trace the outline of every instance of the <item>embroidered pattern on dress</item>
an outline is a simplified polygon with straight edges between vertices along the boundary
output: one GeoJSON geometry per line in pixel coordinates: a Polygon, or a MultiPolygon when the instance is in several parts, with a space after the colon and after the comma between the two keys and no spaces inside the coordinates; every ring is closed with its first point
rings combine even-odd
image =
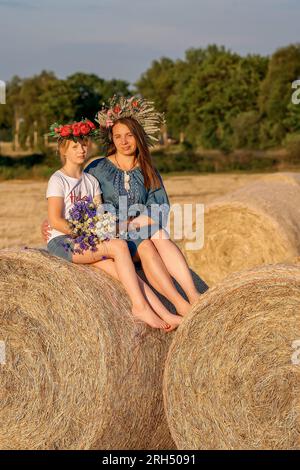
{"type": "Polygon", "coordinates": [[[136,179],[132,173],[130,175],[130,188],[128,192],[124,186],[124,173],[117,171],[113,182],[114,190],[114,195],[115,203],[118,208],[119,204],[119,199],[118,201],[119,196],[127,196],[128,208],[132,205],[140,202],[140,195],[136,179]]]}

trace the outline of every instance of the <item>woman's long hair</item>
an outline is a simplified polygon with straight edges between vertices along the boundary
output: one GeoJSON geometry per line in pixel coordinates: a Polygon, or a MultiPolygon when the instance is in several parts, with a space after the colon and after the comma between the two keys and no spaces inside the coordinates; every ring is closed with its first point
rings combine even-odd
{"type": "MultiPolygon", "coordinates": [[[[144,179],[144,184],[146,189],[156,189],[161,187],[161,182],[156,172],[153,164],[151,155],[147,144],[145,132],[143,128],[135,119],[131,118],[123,117],[114,122],[116,123],[121,123],[127,126],[130,130],[136,140],[137,148],[136,155],[139,162],[144,179]]],[[[112,142],[107,151],[107,156],[114,154],[117,150],[114,143],[112,142]]]]}

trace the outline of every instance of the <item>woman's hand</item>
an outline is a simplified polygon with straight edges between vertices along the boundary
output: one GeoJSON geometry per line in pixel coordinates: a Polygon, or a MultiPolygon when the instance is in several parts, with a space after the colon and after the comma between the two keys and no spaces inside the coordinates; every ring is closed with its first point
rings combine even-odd
{"type": "Polygon", "coordinates": [[[45,220],[44,220],[41,226],[41,233],[43,240],[43,241],[47,243],[50,236],[51,227],[50,226],[47,219],[45,220]]]}
{"type": "Polygon", "coordinates": [[[149,217],[145,215],[139,215],[131,220],[128,225],[128,230],[134,230],[137,228],[141,228],[145,226],[151,225],[155,223],[154,220],[149,217]]]}

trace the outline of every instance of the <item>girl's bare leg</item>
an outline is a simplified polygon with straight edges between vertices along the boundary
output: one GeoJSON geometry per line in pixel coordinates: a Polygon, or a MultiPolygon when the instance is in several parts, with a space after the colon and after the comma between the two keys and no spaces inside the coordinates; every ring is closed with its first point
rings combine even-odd
{"type": "Polygon", "coordinates": [[[169,273],[162,259],[152,241],[153,240],[146,239],[141,242],[138,247],[138,252],[144,272],[150,284],[159,292],[173,303],[178,313],[183,316],[189,312],[191,308],[191,304],[185,300],[177,290],[169,273]]]}
{"type": "Polygon", "coordinates": [[[192,304],[198,299],[201,294],[198,291],[194,283],[189,267],[183,254],[177,246],[168,236],[165,230],[161,229],[152,236],[151,240],[159,253],[169,273],[181,286],[187,295],[190,302],[192,304]]]}
{"type": "Polygon", "coordinates": [[[165,321],[155,314],[146,300],[143,294],[138,281],[137,276],[126,241],[118,239],[111,239],[113,240],[101,242],[97,246],[97,251],[95,252],[88,251],[81,255],[77,254],[73,254],[73,262],[78,263],[80,262],[91,263],[98,261],[104,256],[114,259],[117,273],[120,280],[127,291],[132,303],[132,312],[134,316],[144,321],[154,328],[161,328],[166,330],[171,327],[165,321]]]}
{"type": "MultiPolygon", "coordinates": [[[[141,289],[150,305],[157,315],[158,315],[169,324],[171,325],[171,328],[167,330],[168,332],[176,328],[182,321],[182,317],[171,313],[164,305],[157,296],[148,285],[137,275],[139,283],[141,289]]],[[[115,264],[112,259],[106,259],[92,264],[93,267],[100,269],[104,271],[109,274],[116,279],[120,280],[119,279],[115,264]]]]}

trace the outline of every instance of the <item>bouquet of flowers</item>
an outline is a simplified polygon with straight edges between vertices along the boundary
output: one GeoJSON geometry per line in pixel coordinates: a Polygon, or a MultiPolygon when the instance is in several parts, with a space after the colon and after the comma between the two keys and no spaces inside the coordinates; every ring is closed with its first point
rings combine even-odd
{"type": "Polygon", "coordinates": [[[68,221],[73,234],[69,236],[71,241],[63,244],[66,251],[70,249],[74,253],[82,254],[86,250],[97,251],[97,243],[114,238],[118,238],[124,232],[116,233],[116,216],[111,213],[102,211],[101,205],[97,206],[90,196],[84,200],[77,201],[69,212],[69,217],[68,221]],[[72,241],[76,246],[72,248],[72,241]]]}

